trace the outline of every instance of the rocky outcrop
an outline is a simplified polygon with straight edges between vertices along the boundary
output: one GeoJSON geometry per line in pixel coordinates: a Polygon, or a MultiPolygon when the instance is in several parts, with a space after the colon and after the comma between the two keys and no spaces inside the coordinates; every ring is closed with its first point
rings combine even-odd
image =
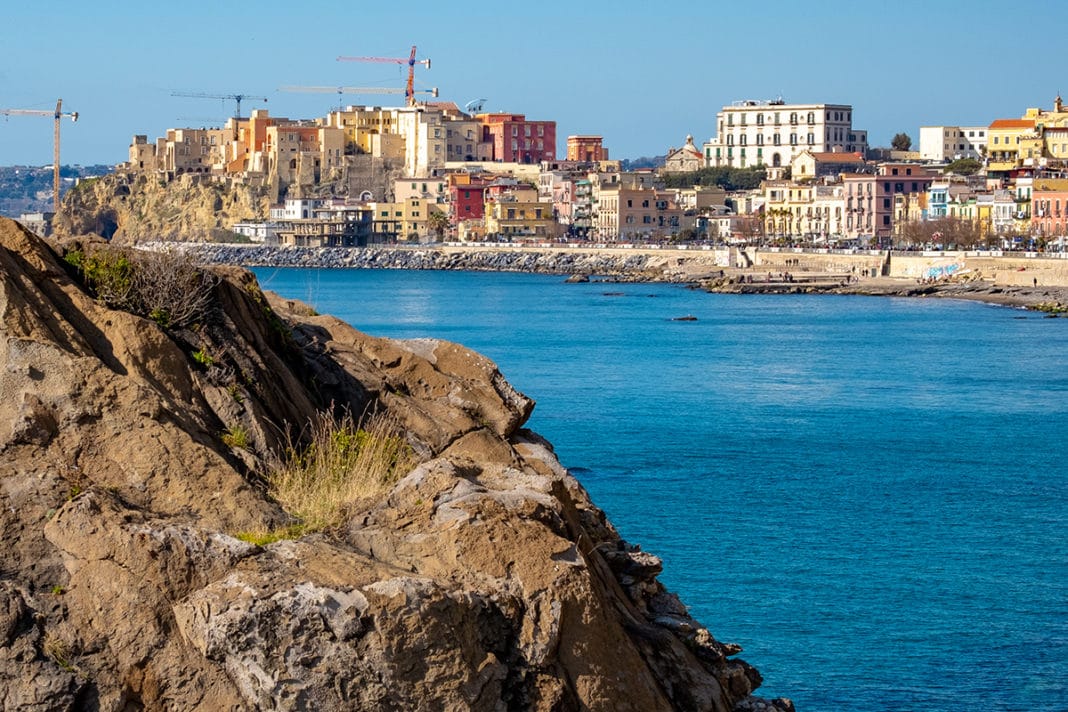
{"type": "Polygon", "coordinates": [[[205,175],[183,174],[167,182],[155,176],[119,172],[95,179],[84,180],[67,193],[53,223],[55,234],[63,236],[98,235],[119,243],[130,243],[146,240],[207,241],[230,234],[229,229],[237,221],[266,218],[272,194],[270,190],[231,181],[216,181],[205,175]]]}
{"type": "Polygon", "coordinates": [[[262,293],[249,272],[219,267],[211,317],[185,331],[166,330],[152,320],[104,307],[89,296],[51,246],[6,220],[0,223],[0,532],[0,709],[297,710],[670,710],[792,709],[787,700],[765,703],[750,696],[761,677],[690,617],[681,602],[657,581],[661,561],[623,541],[541,437],[522,428],[534,404],[505,381],[492,362],[460,346],[432,340],[397,341],[364,336],[338,320],[262,293]],[[247,543],[239,533],[282,529],[294,519],[264,492],[263,466],[317,411],[381,409],[399,421],[420,463],[377,498],[353,507],[337,529],[262,545],[247,543]],[[227,446],[223,433],[240,425],[248,444],[227,446]]]}

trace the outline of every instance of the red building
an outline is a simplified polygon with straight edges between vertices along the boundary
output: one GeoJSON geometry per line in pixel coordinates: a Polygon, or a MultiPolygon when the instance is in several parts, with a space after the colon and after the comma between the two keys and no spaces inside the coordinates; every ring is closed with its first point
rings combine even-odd
{"type": "Polygon", "coordinates": [[[449,213],[451,225],[457,226],[461,220],[476,220],[484,217],[484,207],[487,188],[492,181],[462,174],[455,174],[449,178],[449,213]]]}
{"type": "Polygon", "coordinates": [[[508,162],[532,164],[547,160],[556,160],[556,125],[554,121],[529,121],[522,115],[499,113],[480,114],[475,117],[483,125],[483,141],[492,144],[492,160],[500,162],[508,162]]]}

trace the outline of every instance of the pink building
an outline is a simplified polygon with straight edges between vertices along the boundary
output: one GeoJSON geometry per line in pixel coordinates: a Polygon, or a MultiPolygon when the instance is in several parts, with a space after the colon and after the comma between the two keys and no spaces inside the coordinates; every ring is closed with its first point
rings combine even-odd
{"type": "Polygon", "coordinates": [[[919,165],[904,163],[889,163],[878,166],[877,174],[842,174],[845,202],[845,236],[852,238],[867,238],[881,246],[889,244],[894,228],[895,200],[897,196],[918,196],[926,193],[934,177],[927,169],[919,165]]]}
{"type": "Polygon", "coordinates": [[[1032,194],[1032,209],[1031,226],[1032,234],[1042,237],[1056,237],[1068,235],[1068,188],[1062,187],[1046,189],[1036,186],[1032,194]]]}
{"type": "Polygon", "coordinates": [[[554,121],[527,121],[524,115],[494,113],[477,115],[476,119],[483,125],[483,141],[492,144],[492,161],[523,163],[529,164],[555,160],[556,138],[556,125],[554,121]]]}

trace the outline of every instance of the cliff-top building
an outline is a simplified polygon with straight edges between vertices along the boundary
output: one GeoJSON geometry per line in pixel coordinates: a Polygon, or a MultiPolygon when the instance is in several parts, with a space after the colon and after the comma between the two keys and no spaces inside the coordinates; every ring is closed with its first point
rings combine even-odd
{"type": "Polygon", "coordinates": [[[581,162],[598,162],[608,160],[608,150],[603,145],[603,137],[588,135],[572,135],[567,137],[567,160],[581,162]]]}
{"type": "Polygon", "coordinates": [[[815,153],[841,152],[866,154],[868,147],[867,132],[854,129],[852,125],[852,106],[833,104],[787,104],[781,100],[771,101],[745,100],[724,107],[717,115],[716,136],[703,146],[705,160],[708,166],[726,166],[740,168],[760,166],[781,167],[789,165],[795,156],[805,150],[815,153]]]}

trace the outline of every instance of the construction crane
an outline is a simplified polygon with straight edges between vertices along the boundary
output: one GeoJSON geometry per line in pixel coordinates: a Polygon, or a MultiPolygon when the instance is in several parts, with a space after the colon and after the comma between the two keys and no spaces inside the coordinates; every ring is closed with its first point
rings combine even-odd
{"type": "MultiPolygon", "coordinates": [[[[340,86],[336,87],[322,86],[283,86],[278,90],[288,92],[317,93],[337,93],[339,98],[339,110],[341,110],[342,100],[342,95],[347,94],[363,95],[372,94],[407,94],[407,89],[380,87],[360,87],[340,86]]],[[[427,93],[434,97],[440,96],[437,87],[425,90],[415,90],[416,93],[427,93]]]]}
{"type": "Polygon", "coordinates": [[[224,100],[231,100],[235,101],[235,118],[241,118],[241,102],[245,99],[267,102],[267,97],[247,95],[248,94],[220,94],[193,92],[172,92],[171,96],[179,97],[202,98],[206,98],[224,100]]]}
{"type": "Polygon", "coordinates": [[[58,213],[60,200],[60,120],[64,117],[70,117],[75,123],[79,116],[79,112],[62,112],[62,99],[58,99],[54,113],[46,110],[14,109],[0,109],[0,115],[10,116],[15,115],[40,116],[54,116],[54,146],[53,169],[53,210],[58,213]]]}
{"type": "Polygon", "coordinates": [[[357,57],[351,57],[341,56],[337,57],[337,61],[349,61],[408,65],[407,91],[405,95],[409,106],[415,106],[414,77],[414,69],[416,64],[422,64],[429,70],[431,66],[431,61],[429,58],[420,60],[416,60],[416,52],[417,48],[413,44],[409,58],[357,57]]]}

